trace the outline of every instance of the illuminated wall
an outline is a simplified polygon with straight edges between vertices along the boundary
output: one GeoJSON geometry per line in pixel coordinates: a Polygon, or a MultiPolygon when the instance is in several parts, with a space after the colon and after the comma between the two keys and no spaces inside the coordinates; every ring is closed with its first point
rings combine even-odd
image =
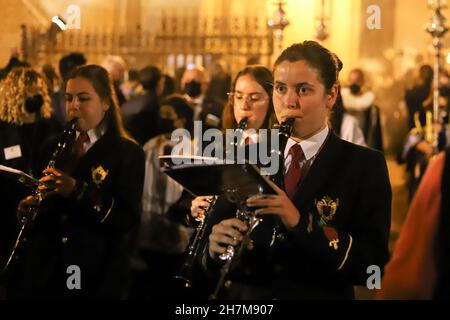
{"type": "MultiPolygon", "coordinates": [[[[431,42],[430,36],[423,31],[425,24],[430,20],[431,12],[426,6],[427,0],[325,0],[327,21],[326,22],[331,36],[323,43],[337,53],[344,62],[343,77],[353,66],[359,66],[362,62],[377,59],[385,64],[387,59],[393,66],[388,71],[396,77],[401,76],[417,59],[429,62],[430,56],[427,50],[431,42]],[[381,7],[382,29],[369,31],[364,25],[368,16],[366,9],[371,3],[381,7]],[[376,53],[374,57],[368,57],[368,52],[376,53]]],[[[70,4],[77,4],[81,10],[81,28],[93,29],[134,30],[138,24],[145,30],[150,30],[158,25],[158,18],[163,10],[169,13],[202,16],[233,15],[257,15],[262,18],[272,17],[275,8],[273,4],[274,0],[114,0],[107,1],[99,0],[23,0],[19,1],[7,0],[0,0],[0,5],[4,9],[0,48],[0,64],[5,64],[8,60],[10,48],[20,46],[20,24],[37,25],[45,27],[53,15],[62,15],[70,4]]],[[[285,8],[290,25],[285,29],[283,47],[295,42],[314,38],[320,10],[321,0],[286,0],[287,4],[285,8]]],[[[443,14],[449,17],[449,10],[445,9],[443,14]]]]}

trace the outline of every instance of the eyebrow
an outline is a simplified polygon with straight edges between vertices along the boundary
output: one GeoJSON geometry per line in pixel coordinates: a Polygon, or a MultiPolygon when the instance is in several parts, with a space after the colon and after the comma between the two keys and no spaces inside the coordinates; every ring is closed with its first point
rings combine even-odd
{"type": "MultiPolygon", "coordinates": [[[[258,94],[264,94],[262,92],[258,92],[257,91],[253,92],[247,93],[247,95],[258,94]]],[[[239,90],[234,90],[238,93],[246,94],[244,92],[239,90]]]]}
{"type": "MultiPolygon", "coordinates": [[[[301,82],[294,85],[296,87],[303,86],[307,85],[308,86],[314,87],[314,85],[308,82],[301,82]]],[[[287,85],[283,82],[279,81],[275,81],[275,84],[287,85]]]]}

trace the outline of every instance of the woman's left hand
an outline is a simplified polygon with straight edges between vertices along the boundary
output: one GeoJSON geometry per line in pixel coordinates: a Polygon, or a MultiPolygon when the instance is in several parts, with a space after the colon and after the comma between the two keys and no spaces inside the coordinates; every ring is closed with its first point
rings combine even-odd
{"type": "Polygon", "coordinates": [[[42,184],[39,186],[39,190],[46,192],[46,197],[54,194],[59,194],[64,197],[68,197],[75,189],[76,184],[76,180],[70,176],[59,170],[54,168],[48,168],[43,171],[44,175],[39,181],[42,184]]]}
{"type": "Polygon", "coordinates": [[[255,210],[255,214],[259,215],[266,214],[271,214],[278,215],[281,219],[284,225],[288,228],[293,228],[299,223],[301,215],[299,211],[291,201],[284,191],[281,189],[274,183],[268,179],[266,179],[271,186],[277,193],[277,195],[255,195],[248,198],[246,203],[248,207],[258,207],[259,209],[255,210]]]}

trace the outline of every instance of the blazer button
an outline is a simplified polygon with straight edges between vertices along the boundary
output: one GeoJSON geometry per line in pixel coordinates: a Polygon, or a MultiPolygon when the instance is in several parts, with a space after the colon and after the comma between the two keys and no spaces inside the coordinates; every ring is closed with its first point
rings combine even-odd
{"type": "Polygon", "coordinates": [[[61,241],[62,241],[63,244],[66,244],[68,241],[68,237],[62,237],[61,241]]]}

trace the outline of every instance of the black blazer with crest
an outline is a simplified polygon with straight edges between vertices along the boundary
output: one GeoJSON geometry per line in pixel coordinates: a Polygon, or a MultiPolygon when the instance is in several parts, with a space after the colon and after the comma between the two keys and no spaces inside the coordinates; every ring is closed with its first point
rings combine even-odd
{"type": "MultiPolygon", "coordinates": [[[[223,291],[223,297],[261,299],[354,299],[353,285],[364,285],[373,272],[368,266],[377,266],[381,272],[389,258],[388,244],[391,216],[391,189],[385,158],[380,152],[353,144],[343,140],[331,133],[291,200],[300,212],[301,218],[299,224],[289,231],[281,223],[272,217],[266,215],[263,222],[253,230],[254,249],[245,253],[231,275],[234,285],[223,291]]],[[[215,217],[211,217],[211,226],[223,219],[234,216],[235,208],[223,198],[213,212],[215,217]]],[[[211,277],[215,278],[220,265],[208,257],[206,245],[202,263],[211,277]]],[[[274,180],[282,182],[284,178],[280,169],[274,180]]]]}
{"type": "MultiPolygon", "coordinates": [[[[129,234],[139,223],[144,174],[144,153],[140,146],[128,140],[106,133],[80,158],[76,160],[73,152],[68,152],[55,166],[67,172],[79,182],[77,190],[68,198],[56,196],[44,200],[34,225],[28,246],[24,248],[24,253],[20,262],[13,269],[16,281],[12,284],[12,296],[20,298],[57,298],[119,299],[124,298],[128,281],[130,247],[129,234]],[[77,266],[81,272],[81,288],[70,289],[66,283],[76,284],[76,278],[68,278],[76,273],[69,266],[77,266]]],[[[48,162],[49,157],[43,161],[43,165],[48,162]]]]}

